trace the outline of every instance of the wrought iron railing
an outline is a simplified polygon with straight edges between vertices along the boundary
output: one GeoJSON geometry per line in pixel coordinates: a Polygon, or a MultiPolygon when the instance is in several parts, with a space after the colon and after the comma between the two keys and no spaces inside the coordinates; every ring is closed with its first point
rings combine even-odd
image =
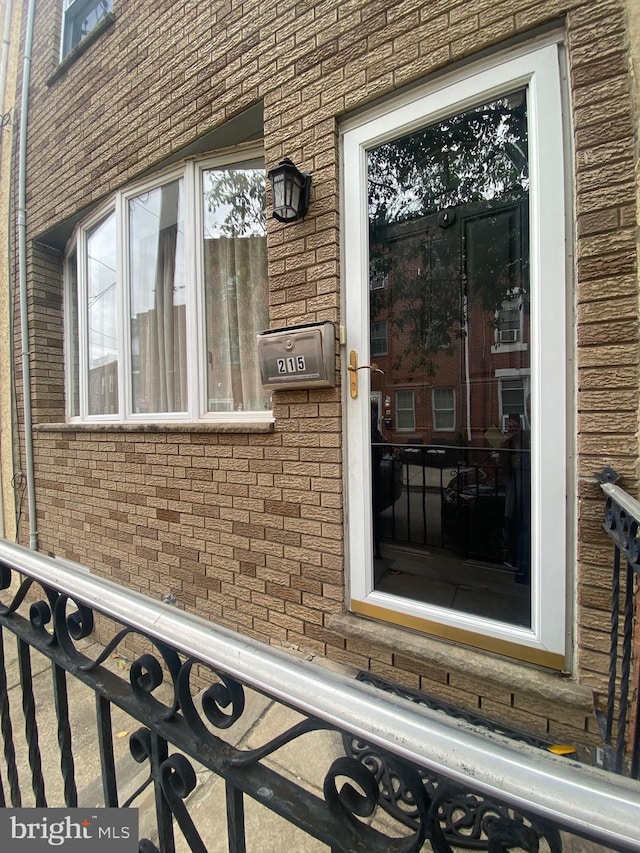
{"type": "Polygon", "coordinates": [[[635,779],[640,779],[640,718],[638,701],[632,702],[635,686],[632,682],[633,639],[635,610],[635,588],[640,567],[640,503],[617,484],[619,477],[610,467],[597,474],[606,497],[604,526],[614,545],[611,585],[611,616],[609,654],[609,680],[605,707],[596,711],[604,744],[604,766],[616,773],[626,772],[635,779]]]}
{"type": "Polygon", "coordinates": [[[515,450],[504,447],[374,443],[374,499],[376,492],[376,464],[388,467],[391,454],[396,458],[397,481],[393,483],[384,475],[387,469],[383,467],[378,489],[382,494],[377,525],[381,536],[389,541],[415,548],[443,548],[464,558],[471,557],[502,565],[509,557],[504,536],[506,495],[514,458],[521,465],[530,468],[529,450],[515,450]]]}
{"type": "Polygon", "coordinates": [[[640,849],[640,795],[637,783],[486,730],[307,661],[214,626],[207,621],[10,543],[0,541],[0,639],[10,631],[16,636],[28,757],[25,770],[16,756],[16,709],[11,706],[3,653],[0,657],[0,718],[4,757],[1,805],[20,806],[25,775],[29,779],[35,805],[46,805],[49,782],[44,778],[41,745],[53,732],[37,730],[42,710],[33,691],[33,658],[43,654],[52,666],[59,772],[64,784],[58,801],[47,804],[72,807],[80,801],[76,777],[80,758],[74,751],[72,685],[76,680],[89,686],[96,696],[96,727],[103,806],[136,805],[153,790],[156,828],[139,850],[173,853],[181,833],[191,851],[207,851],[189,806],[197,778],[193,768],[204,766],[226,782],[226,815],[219,815],[219,834],[227,832],[230,851],[246,850],[245,801],[248,797],[336,851],[449,851],[462,847],[494,851],[546,849],[559,852],[573,835],[594,840],[613,850],[640,849]],[[293,745],[305,751],[305,737],[325,729],[368,748],[328,758],[319,791],[310,790],[271,759],[293,745]],[[223,736],[245,714],[245,696],[249,688],[301,714],[301,720],[253,748],[239,748],[223,736]],[[115,708],[123,709],[141,725],[130,737],[131,761],[149,764],[149,779],[127,800],[117,786],[112,712],[115,708]],[[124,641],[134,641],[146,647],[130,667],[128,680],[108,663],[124,641]],[[111,638],[98,657],[88,655],[85,645],[98,617],[102,635],[111,625],[111,638]]]}

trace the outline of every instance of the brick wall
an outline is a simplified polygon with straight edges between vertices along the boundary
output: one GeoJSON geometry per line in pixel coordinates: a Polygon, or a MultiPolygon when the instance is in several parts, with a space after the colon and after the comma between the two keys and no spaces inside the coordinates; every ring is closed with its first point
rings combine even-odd
{"type": "MultiPolygon", "coordinates": [[[[609,549],[600,528],[602,500],[591,473],[608,463],[619,469],[629,489],[636,489],[638,369],[633,125],[629,99],[624,9],[618,0],[513,0],[499,5],[492,0],[403,0],[253,0],[183,5],[166,0],[114,1],[115,22],[83,56],[56,77],[60,0],[42,0],[37,4],[29,134],[28,225],[31,239],[73,216],[258,101],[264,101],[265,159],[269,167],[285,155],[313,174],[312,206],[306,220],[284,228],[270,221],[268,239],[271,325],[340,319],[339,164],[337,121],[350,111],[460,61],[551,24],[566,26],[575,149],[575,355],[577,391],[576,574],[577,674],[580,684],[600,688],[604,682],[609,549]]],[[[587,708],[568,700],[552,703],[526,684],[510,689],[488,677],[482,683],[461,675],[459,667],[430,663],[425,650],[400,632],[388,640],[355,637],[336,627],[345,599],[342,475],[341,389],[276,393],[274,432],[183,429],[64,429],[63,391],[61,256],[36,244],[31,249],[29,277],[38,526],[41,549],[70,558],[158,598],[172,591],[180,605],[259,639],[376,672],[538,732],[594,742],[587,708]]]]}
{"type": "Polygon", "coordinates": [[[608,4],[597,10],[577,9],[570,18],[569,39],[576,173],[576,340],[577,344],[578,572],[578,662],[583,682],[602,688],[608,653],[604,616],[609,607],[611,549],[600,531],[602,496],[591,475],[606,465],[612,465],[623,477],[624,488],[637,493],[637,385],[638,379],[637,272],[635,246],[635,186],[629,165],[633,158],[633,127],[629,96],[628,59],[624,52],[623,17],[608,4]]]}

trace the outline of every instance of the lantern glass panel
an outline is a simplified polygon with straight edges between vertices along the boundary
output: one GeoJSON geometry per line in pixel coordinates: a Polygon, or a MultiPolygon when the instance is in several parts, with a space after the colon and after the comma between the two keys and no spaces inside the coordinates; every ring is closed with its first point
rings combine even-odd
{"type": "Polygon", "coordinates": [[[285,204],[285,178],[284,174],[277,174],[273,176],[273,205],[276,210],[280,210],[284,208],[285,204]]]}
{"type": "Polygon", "coordinates": [[[302,185],[298,176],[291,176],[290,195],[290,201],[289,205],[291,210],[292,215],[297,216],[299,209],[302,185]]]}

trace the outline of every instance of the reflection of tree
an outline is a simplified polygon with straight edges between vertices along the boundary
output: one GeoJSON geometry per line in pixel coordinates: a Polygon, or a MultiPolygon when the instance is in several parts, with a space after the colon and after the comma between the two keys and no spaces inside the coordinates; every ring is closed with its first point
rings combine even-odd
{"type": "Polygon", "coordinates": [[[207,236],[241,237],[256,234],[266,234],[266,217],[265,213],[266,197],[264,171],[260,169],[224,169],[207,171],[204,194],[208,213],[212,215],[212,222],[207,222],[207,236]]]}
{"type": "Polygon", "coordinates": [[[470,316],[498,317],[504,300],[526,293],[528,179],[526,105],[525,91],[520,92],[457,115],[371,150],[368,158],[371,269],[389,272],[389,289],[371,293],[371,319],[391,319],[404,347],[393,366],[410,375],[421,367],[433,375],[435,369],[434,354],[452,350],[453,342],[466,334],[470,316]]]}
{"type": "Polygon", "coordinates": [[[420,232],[412,234],[400,232],[395,239],[385,245],[391,256],[389,287],[371,294],[371,319],[384,318],[391,322],[395,340],[402,343],[394,348],[394,369],[402,372],[407,380],[411,380],[415,372],[426,367],[430,375],[434,374],[433,354],[449,349],[460,333],[461,323],[460,275],[459,264],[454,266],[438,249],[444,249],[442,245],[434,247],[429,239],[425,239],[425,225],[420,223],[420,232]]]}
{"type": "Polygon", "coordinates": [[[525,92],[518,92],[512,96],[449,118],[431,126],[373,149],[369,154],[369,208],[371,221],[401,222],[475,201],[497,199],[507,200],[521,198],[528,185],[526,108],[525,92]]]}

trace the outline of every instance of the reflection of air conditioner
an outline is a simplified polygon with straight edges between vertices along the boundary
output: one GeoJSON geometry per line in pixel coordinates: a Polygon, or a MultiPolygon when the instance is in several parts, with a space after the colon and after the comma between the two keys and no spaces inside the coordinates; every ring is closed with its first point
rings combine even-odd
{"type": "Polygon", "coordinates": [[[500,329],[499,332],[499,339],[500,343],[513,343],[518,341],[519,335],[519,330],[515,329],[500,329]]]}
{"type": "Polygon", "coordinates": [[[507,434],[509,426],[509,421],[517,419],[520,423],[520,428],[524,430],[526,429],[526,422],[524,414],[504,414],[502,417],[502,432],[507,434]]]}
{"type": "Polygon", "coordinates": [[[387,276],[383,273],[375,273],[370,275],[370,290],[377,290],[386,288],[387,284],[387,276]]]}

